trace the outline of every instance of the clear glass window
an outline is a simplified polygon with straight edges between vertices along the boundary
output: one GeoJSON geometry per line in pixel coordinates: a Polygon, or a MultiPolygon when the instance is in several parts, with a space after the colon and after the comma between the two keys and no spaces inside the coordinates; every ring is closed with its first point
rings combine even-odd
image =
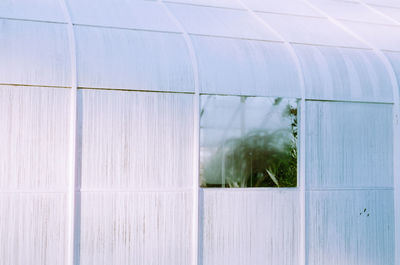
{"type": "Polygon", "coordinates": [[[297,187],[297,148],[298,128],[297,119],[298,100],[294,99],[258,97],[234,96],[201,95],[200,130],[200,183],[202,187],[224,187],[228,188],[251,187],[297,187]]]}

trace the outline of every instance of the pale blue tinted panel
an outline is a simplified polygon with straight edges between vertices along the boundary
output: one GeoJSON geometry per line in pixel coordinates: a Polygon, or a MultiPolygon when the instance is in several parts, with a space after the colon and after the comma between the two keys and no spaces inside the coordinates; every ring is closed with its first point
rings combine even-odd
{"type": "Polygon", "coordinates": [[[15,84],[43,85],[60,86],[71,86],[71,77],[70,54],[68,43],[67,25],[61,24],[0,19],[0,83],[15,84]]]}
{"type": "Polygon", "coordinates": [[[294,61],[286,48],[283,44],[260,41],[243,40],[198,36],[192,36],[192,39],[198,60],[199,67],[200,91],[206,93],[224,94],[245,95],[262,95],[292,97],[300,97],[300,82],[294,61]]]}
{"type": "Polygon", "coordinates": [[[199,5],[215,7],[221,7],[239,9],[244,9],[244,8],[240,3],[239,1],[235,0],[162,0],[165,2],[183,3],[186,4],[199,5]]]}
{"type": "Polygon", "coordinates": [[[239,189],[228,190],[202,189],[202,195],[203,199],[202,220],[200,224],[201,233],[200,250],[200,264],[209,265],[242,265],[246,264],[257,265],[273,264],[298,265],[299,261],[300,211],[298,190],[260,190],[254,191],[239,189]]]}
{"type": "Polygon", "coordinates": [[[306,248],[307,258],[307,264],[312,265],[336,265],[340,264],[353,265],[394,265],[394,220],[393,191],[365,191],[359,190],[357,191],[320,191],[307,192],[306,229],[307,244],[306,248]]]}
{"type": "Polygon", "coordinates": [[[300,60],[304,75],[306,90],[306,98],[317,99],[340,100],[350,100],[380,102],[393,102],[392,95],[392,86],[389,74],[380,58],[371,50],[342,48],[302,45],[293,45],[300,60]]]}
{"type": "Polygon", "coordinates": [[[165,31],[180,31],[169,17],[163,6],[159,3],[151,1],[137,1],[115,0],[98,0],[94,1],[90,0],[67,0],[70,7],[72,19],[75,24],[95,25],[141,29],[165,31]]]}
{"type": "Polygon", "coordinates": [[[280,41],[280,38],[276,36],[273,32],[268,29],[248,12],[244,10],[229,9],[210,7],[176,4],[168,3],[167,6],[182,24],[188,33],[203,35],[240,38],[262,40],[267,40],[280,41]]]}
{"type": "Polygon", "coordinates": [[[399,87],[399,91],[400,89],[400,53],[390,52],[385,52],[385,54],[391,63],[392,66],[397,78],[397,83],[399,87]]]}
{"type": "Polygon", "coordinates": [[[392,104],[378,104],[331,102],[323,102],[309,101],[306,105],[306,173],[307,186],[311,188],[332,187],[393,187],[393,157],[392,104]]]}
{"type": "Polygon", "coordinates": [[[79,90],[79,119],[82,145],[81,149],[82,161],[82,187],[90,189],[147,189],[170,188],[191,188],[193,176],[193,95],[187,94],[120,91],[104,91],[92,90],[79,90]]]}
{"type": "Polygon", "coordinates": [[[310,16],[322,16],[321,14],[314,10],[310,7],[303,1],[299,0],[267,0],[269,1],[263,0],[243,0],[243,2],[249,6],[252,10],[256,11],[260,11],[272,13],[291,14],[295,15],[310,16]]]}
{"type": "Polygon", "coordinates": [[[169,91],[194,91],[193,74],[190,58],[185,42],[182,35],[174,33],[164,33],[129,30],[99,28],[78,26],[75,28],[77,44],[78,85],[83,87],[110,88],[144,90],[169,91]]]}
{"type": "Polygon", "coordinates": [[[60,1],[50,0],[34,0],[36,1],[28,0],[0,0],[0,16],[2,17],[9,18],[26,19],[47,21],[62,22],[66,21],[63,14],[61,4],[60,6],[60,1]]]}

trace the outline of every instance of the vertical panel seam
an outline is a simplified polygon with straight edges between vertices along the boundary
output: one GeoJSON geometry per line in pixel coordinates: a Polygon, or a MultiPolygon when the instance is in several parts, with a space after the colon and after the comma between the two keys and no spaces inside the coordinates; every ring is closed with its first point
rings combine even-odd
{"type": "Polygon", "coordinates": [[[76,142],[77,138],[76,133],[77,135],[77,60],[75,39],[75,35],[71,17],[67,4],[65,0],[59,0],[64,16],[67,21],[68,34],[71,69],[71,83],[70,114],[70,133],[69,138],[70,142],[69,155],[69,174],[68,172],[69,180],[68,192],[67,201],[68,199],[67,243],[66,264],[69,265],[79,264],[80,262],[76,260],[75,253],[75,241],[80,239],[75,237],[75,229],[79,229],[75,223],[75,210],[77,209],[76,188],[77,175],[76,174],[76,159],[77,147],[76,142]]]}
{"type": "Polygon", "coordinates": [[[199,265],[199,248],[199,218],[203,218],[199,214],[199,194],[200,190],[199,185],[199,163],[200,127],[200,115],[199,117],[200,100],[198,62],[193,44],[188,33],[182,24],[162,0],[156,0],[165,10],[168,16],[175,24],[181,32],[188,50],[191,62],[193,73],[194,83],[194,87],[193,116],[193,138],[193,177],[192,176],[193,183],[193,200],[192,205],[193,209],[192,222],[192,248],[191,265],[199,265]]]}

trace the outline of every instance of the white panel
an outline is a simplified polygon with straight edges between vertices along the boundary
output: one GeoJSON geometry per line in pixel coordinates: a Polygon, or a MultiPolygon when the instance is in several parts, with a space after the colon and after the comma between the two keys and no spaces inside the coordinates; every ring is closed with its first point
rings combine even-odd
{"type": "Polygon", "coordinates": [[[393,156],[392,105],[386,104],[378,104],[331,102],[307,102],[306,107],[307,122],[306,135],[307,147],[306,151],[307,161],[306,165],[307,185],[312,188],[327,187],[393,187],[393,156]]]}
{"type": "Polygon", "coordinates": [[[246,11],[242,10],[226,9],[220,8],[186,5],[167,3],[168,7],[183,25],[188,32],[194,34],[215,36],[241,38],[250,39],[279,41],[281,40],[273,33],[266,28],[246,11]]]}
{"type": "Polygon", "coordinates": [[[347,100],[355,100],[377,102],[393,102],[392,95],[392,87],[390,77],[384,65],[378,56],[371,50],[343,48],[303,45],[293,45],[302,65],[306,87],[306,97],[314,99],[347,100]]]}
{"type": "Polygon", "coordinates": [[[80,112],[79,117],[82,128],[82,184],[83,188],[130,189],[139,189],[191,187],[193,167],[193,114],[192,95],[182,94],[112,91],[79,90],[80,112]]]}
{"type": "Polygon", "coordinates": [[[0,189],[14,190],[19,189],[65,189],[67,182],[68,166],[69,122],[69,96],[70,90],[65,88],[48,88],[34,87],[0,86],[0,111],[1,115],[0,138],[0,189]]]}
{"type": "Polygon", "coordinates": [[[192,194],[188,193],[168,193],[82,193],[81,244],[81,264],[90,265],[117,265],[126,264],[145,265],[149,264],[156,265],[172,264],[177,265],[189,265],[191,260],[191,248],[192,194]]]}
{"type": "Polygon", "coordinates": [[[0,83],[40,85],[65,86],[70,86],[71,82],[70,63],[68,43],[67,26],[63,24],[45,23],[37,22],[8,20],[0,19],[0,83]]]}
{"type": "Polygon", "coordinates": [[[260,41],[243,40],[198,36],[192,36],[192,40],[194,45],[198,60],[200,81],[200,88],[202,92],[225,94],[264,95],[296,97],[300,97],[300,83],[295,64],[287,49],[283,44],[260,41]]]}
{"type": "Polygon", "coordinates": [[[83,87],[110,88],[144,90],[169,91],[194,91],[193,74],[188,51],[182,35],[173,33],[164,33],[129,30],[110,29],[89,27],[76,27],[78,76],[78,84],[83,87]]]}
{"type": "Polygon", "coordinates": [[[290,14],[304,16],[314,16],[321,17],[321,14],[315,11],[310,7],[302,0],[267,0],[269,1],[263,0],[243,0],[249,7],[255,11],[269,12],[273,13],[290,14]]]}
{"type": "Polygon", "coordinates": [[[170,2],[187,4],[198,5],[208,6],[219,7],[231,8],[238,9],[244,9],[242,5],[236,0],[162,0],[165,2],[170,2]]]}
{"type": "Polygon", "coordinates": [[[276,264],[295,265],[299,264],[298,255],[299,246],[300,216],[298,204],[299,195],[296,190],[245,190],[203,189],[204,200],[202,242],[202,264],[207,265],[253,265],[276,264]]]}
{"type": "Polygon", "coordinates": [[[400,51],[400,27],[396,26],[391,26],[371,24],[352,22],[343,22],[348,28],[359,35],[367,41],[378,48],[386,50],[400,51]]]}
{"type": "Polygon", "coordinates": [[[26,193],[22,194],[8,193],[0,193],[0,216],[2,216],[0,224],[0,264],[9,265],[25,265],[29,264],[52,265],[57,264],[61,265],[65,264],[66,248],[66,223],[67,218],[66,214],[66,196],[60,193],[46,194],[38,194],[26,193]]]}
{"type": "Polygon", "coordinates": [[[340,264],[353,265],[390,265],[394,264],[394,242],[393,191],[323,191],[319,192],[307,192],[308,201],[307,212],[307,236],[308,240],[307,251],[307,264],[312,265],[336,265],[340,264]]]}
{"type": "Polygon", "coordinates": [[[288,42],[307,44],[325,45],[336,46],[366,48],[367,47],[337,26],[332,23],[327,19],[323,18],[307,17],[284,15],[261,13],[256,13],[265,21],[282,35],[288,42]]]}
{"type": "Polygon", "coordinates": [[[165,10],[160,3],[149,1],[137,1],[115,0],[67,0],[70,7],[72,20],[76,24],[109,26],[116,27],[142,29],[165,31],[179,31],[172,20],[168,16],[165,10]]]}
{"type": "Polygon", "coordinates": [[[394,24],[391,21],[373,11],[357,2],[342,1],[332,0],[309,0],[313,5],[320,9],[324,12],[333,17],[337,19],[341,19],[357,21],[361,21],[369,23],[394,24]]]}
{"type": "MultiPolygon", "coordinates": [[[[391,8],[386,7],[370,6],[374,9],[378,11],[383,13],[384,15],[388,16],[393,19],[400,23],[400,8],[391,8]]],[[[400,7],[400,3],[399,6],[400,7]]]]}
{"type": "Polygon", "coordinates": [[[36,1],[28,0],[0,0],[0,17],[11,18],[24,19],[41,20],[46,21],[65,22],[65,19],[63,15],[62,9],[58,1],[52,0],[34,0],[36,1]]]}
{"type": "Polygon", "coordinates": [[[393,7],[400,8],[400,1],[396,0],[363,0],[363,2],[370,4],[371,4],[379,6],[393,7]]]}

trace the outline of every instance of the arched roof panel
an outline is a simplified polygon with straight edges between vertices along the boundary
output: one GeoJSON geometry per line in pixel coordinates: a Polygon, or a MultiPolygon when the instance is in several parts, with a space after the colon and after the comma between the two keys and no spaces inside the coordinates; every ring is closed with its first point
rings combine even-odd
{"type": "Polygon", "coordinates": [[[0,19],[0,83],[7,84],[23,84],[34,85],[57,86],[71,86],[71,66],[68,42],[67,25],[63,24],[0,19]]]}
{"type": "Polygon", "coordinates": [[[75,24],[86,25],[93,25],[114,27],[138,29],[162,31],[179,32],[179,30],[172,20],[169,18],[167,13],[163,6],[159,2],[149,1],[103,0],[91,1],[93,0],[67,0],[71,15],[72,22],[75,24]]]}
{"type": "Polygon", "coordinates": [[[82,26],[75,26],[77,49],[78,84],[80,87],[124,89],[143,90],[189,92],[194,90],[193,71],[187,48],[182,35],[178,33],[167,33],[131,30],[119,29],[112,29],[82,26]]]}
{"type": "Polygon", "coordinates": [[[283,14],[289,14],[293,15],[304,16],[321,17],[321,14],[318,13],[301,0],[270,0],[266,1],[264,0],[243,0],[243,2],[249,6],[253,11],[265,12],[283,14]]]}
{"type": "Polygon", "coordinates": [[[34,20],[46,21],[59,22],[66,22],[61,5],[60,6],[59,1],[55,0],[34,0],[36,1],[28,0],[0,0],[0,17],[5,18],[25,19],[34,20]]]}
{"type": "Polygon", "coordinates": [[[400,53],[398,52],[385,52],[385,54],[389,60],[392,66],[397,77],[397,79],[399,86],[399,91],[400,89],[400,53]]]}
{"type": "Polygon", "coordinates": [[[236,9],[244,9],[243,7],[238,1],[234,0],[163,0],[164,2],[177,3],[187,4],[194,5],[198,5],[214,7],[220,7],[236,9]]]}
{"type": "Polygon", "coordinates": [[[306,88],[306,97],[312,99],[355,101],[386,102],[393,102],[392,93],[392,87],[389,75],[383,63],[377,55],[371,50],[348,48],[344,48],[302,45],[293,45],[300,60],[304,76],[306,88]]]}
{"type": "Polygon", "coordinates": [[[200,85],[200,92],[205,93],[243,95],[255,95],[272,96],[301,97],[300,93],[299,78],[295,64],[289,52],[283,43],[225,38],[208,37],[204,36],[192,36],[191,38],[194,46],[198,61],[200,85]]]}
{"type": "Polygon", "coordinates": [[[377,6],[371,6],[371,7],[387,16],[399,22],[400,24],[400,7],[398,8],[383,7],[377,6]]]}
{"type": "Polygon", "coordinates": [[[362,0],[362,2],[366,2],[365,3],[374,5],[379,6],[383,6],[396,8],[400,8],[400,1],[396,0],[362,0]]]}

